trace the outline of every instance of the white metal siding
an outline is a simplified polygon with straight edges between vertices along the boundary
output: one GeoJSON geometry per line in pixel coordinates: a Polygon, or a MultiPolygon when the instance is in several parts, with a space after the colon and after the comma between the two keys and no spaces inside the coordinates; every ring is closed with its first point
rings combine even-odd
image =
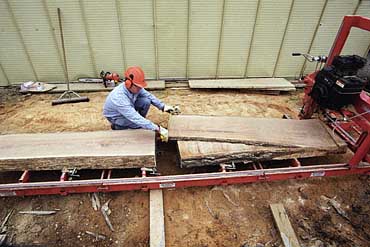
{"type": "Polygon", "coordinates": [[[101,70],[110,71],[115,71],[121,75],[125,69],[124,64],[123,53],[120,35],[120,29],[114,0],[98,1],[100,0],[90,0],[88,1],[81,1],[83,9],[84,9],[82,18],[85,18],[87,29],[87,36],[92,48],[96,72],[100,73],[101,70]]]}
{"type": "Polygon", "coordinates": [[[0,65],[0,86],[5,86],[9,85],[9,83],[8,79],[4,73],[3,69],[2,68],[1,63],[0,65]]]}
{"type": "Polygon", "coordinates": [[[258,17],[256,23],[255,36],[252,43],[251,52],[247,67],[247,77],[270,77],[272,76],[279,49],[283,38],[283,34],[287,23],[292,0],[282,0],[278,1],[274,0],[262,0],[258,17]]]}
{"type": "MultiPolygon", "coordinates": [[[[57,7],[61,8],[62,13],[69,77],[72,81],[79,77],[98,76],[101,70],[115,71],[122,75],[125,68],[134,65],[142,66],[148,78],[217,78],[266,77],[298,77],[302,69],[309,74],[314,68],[312,63],[303,68],[304,60],[300,57],[291,57],[292,52],[310,53],[315,55],[328,54],[332,45],[344,15],[355,14],[370,17],[370,1],[348,0],[192,0],[102,0],[0,0],[0,80],[0,85],[31,80],[52,81],[64,81],[63,60],[57,14],[57,7]]],[[[353,29],[342,53],[365,55],[370,43],[370,33],[353,29]]]]}
{"type": "Polygon", "coordinates": [[[252,36],[255,18],[258,2],[258,0],[228,0],[225,2],[224,25],[224,31],[222,37],[220,49],[220,56],[218,76],[221,77],[244,77],[245,70],[252,36]]]}
{"type": "MultiPolygon", "coordinates": [[[[328,55],[335,39],[337,33],[339,29],[342,22],[343,16],[353,14],[354,11],[359,0],[347,0],[343,1],[329,0],[317,33],[312,46],[310,53],[314,55],[328,55]]],[[[304,72],[308,73],[312,72],[315,68],[316,63],[308,63],[304,72]]]]}
{"type": "MultiPolygon", "coordinates": [[[[351,32],[342,52],[343,55],[357,54],[358,55],[366,57],[367,55],[368,50],[370,43],[370,32],[369,32],[355,28],[354,28],[351,32]]],[[[365,16],[370,18],[370,1],[362,1],[356,13],[354,14],[358,15],[365,16]]]]}
{"type": "MultiPolygon", "coordinates": [[[[17,82],[29,80],[35,80],[36,78],[31,66],[30,62],[22,45],[21,39],[18,32],[13,19],[10,11],[8,7],[7,1],[3,0],[0,3],[0,53],[1,63],[5,73],[11,82],[17,82]]],[[[1,85],[7,85],[7,82],[1,80],[1,85]]]]}
{"type": "Polygon", "coordinates": [[[158,49],[159,77],[164,78],[186,78],[187,49],[187,40],[188,4],[187,0],[178,0],[174,1],[162,0],[156,0],[156,11],[157,15],[156,22],[157,31],[158,49]]]}
{"type": "Polygon", "coordinates": [[[85,28],[83,22],[79,1],[73,0],[66,0],[62,1],[54,0],[52,1],[46,1],[51,19],[53,24],[56,39],[59,44],[60,53],[62,52],[58,19],[57,10],[58,6],[61,10],[62,22],[66,55],[67,66],[68,68],[69,79],[77,79],[78,77],[97,76],[97,72],[93,66],[92,56],[89,50],[89,46],[85,28]]]}
{"type": "Polygon", "coordinates": [[[216,73],[217,60],[221,25],[223,0],[191,0],[190,11],[189,54],[189,76],[195,78],[215,77],[216,73]]]}
{"type": "Polygon", "coordinates": [[[9,1],[15,17],[20,28],[20,32],[30,55],[31,60],[37,75],[37,80],[44,81],[50,80],[55,81],[62,79],[61,74],[63,77],[63,69],[53,36],[53,32],[50,26],[47,13],[41,0],[33,1],[28,0],[26,1],[9,1]]]}
{"type": "Polygon", "coordinates": [[[155,56],[154,37],[153,7],[153,1],[141,0],[132,1],[126,0],[120,2],[120,12],[123,30],[123,39],[125,46],[127,66],[137,65],[142,67],[145,73],[148,78],[156,78],[155,56]]]}
{"type": "Polygon", "coordinates": [[[275,74],[281,77],[298,77],[304,61],[304,57],[292,57],[292,52],[307,53],[319,19],[323,8],[326,2],[322,0],[313,0],[309,1],[305,0],[295,0],[292,13],[286,34],[285,40],[281,50],[280,55],[276,69],[275,74]]]}

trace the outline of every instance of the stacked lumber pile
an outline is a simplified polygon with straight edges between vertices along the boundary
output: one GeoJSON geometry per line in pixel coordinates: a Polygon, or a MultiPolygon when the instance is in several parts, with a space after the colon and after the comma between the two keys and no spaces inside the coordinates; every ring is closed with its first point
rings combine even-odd
{"type": "Polygon", "coordinates": [[[44,170],[61,170],[65,168],[92,169],[130,168],[155,167],[155,134],[153,131],[141,130],[126,130],[124,131],[71,132],[38,134],[24,134],[0,135],[0,171],[44,170]]]}
{"type": "Polygon", "coordinates": [[[233,161],[241,161],[246,162],[270,160],[321,156],[334,153],[344,153],[346,150],[346,143],[330,132],[321,121],[312,119],[308,120],[276,119],[235,117],[180,115],[178,116],[171,116],[169,124],[169,138],[173,140],[177,140],[180,158],[182,167],[190,167],[212,165],[216,165],[233,161]]]}
{"type": "Polygon", "coordinates": [[[295,91],[295,87],[292,83],[287,80],[283,78],[256,78],[252,79],[228,79],[206,80],[189,80],[189,87],[192,89],[238,89],[258,91],[271,91],[269,92],[278,91],[276,92],[285,91],[295,91]]]}

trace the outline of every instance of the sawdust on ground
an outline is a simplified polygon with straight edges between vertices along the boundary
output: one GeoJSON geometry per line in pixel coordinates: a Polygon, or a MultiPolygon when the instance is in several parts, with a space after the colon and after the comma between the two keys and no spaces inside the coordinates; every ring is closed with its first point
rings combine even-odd
{"type": "MultiPolygon", "coordinates": [[[[318,178],[312,179],[213,187],[166,190],[164,194],[166,237],[166,246],[255,246],[259,243],[269,246],[282,246],[269,209],[271,203],[283,203],[288,213],[294,229],[304,246],[370,246],[370,198],[369,179],[358,176],[336,178],[318,178]],[[339,215],[327,202],[328,197],[336,200],[348,215],[348,220],[339,215]]],[[[89,196],[85,194],[77,194],[66,196],[40,196],[20,198],[0,198],[0,220],[14,207],[15,211],[9,222],[8,235],[12,242],[17,245],[62,246],[149,246],[149,201],[147,192],[130,191],[100,194],[102,203],[112,198],[109,206],[112,211],[110,218],[115,229],[112,233],[105,223],[101,213],[93,210],[89,196]],[[60,209],[54,216],[34,216],[17,214],[21,210],[49,210],[60,209]],[[89,231],[107,236],[105,240],[97,240],[84,232],[89,231]]],[[[14,96],[0,101],[0,133],[35,133],[69,131],[92,131],[109,129],[109,125],[102,115],[102,109],[107,93],[89,93],[90,102],[85,103],[51,106],[51,102],[57,95],[14,96]]],[[[168,104],[178,104],[184,114],[272,117],[280,118],[285,113],[294,118],[300,109],[302,92],[280,95],[247,94],[236,91],[211,91],[166,90],[153,93],[168,104]]],[[[158,169],[164,174],[179,174],[182,170],[176,166],[174,143],[159,144],[158,169]]],[[[169,116],[152,107],[147,118],[166,127],[169,116]]],[[[307,161],[330,162],[339,162],[349,158],[348,154],[343,156],[332,156],[321,159],[313,159],[307,161]]]]}

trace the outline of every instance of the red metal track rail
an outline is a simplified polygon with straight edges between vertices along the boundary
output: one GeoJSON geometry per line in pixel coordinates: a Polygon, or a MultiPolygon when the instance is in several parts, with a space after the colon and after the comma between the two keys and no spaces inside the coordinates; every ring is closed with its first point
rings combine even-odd
{"type": "Polygon", "coordinates": [[[75,193],[98,192],[107,192],[133,190],[142,190],[176,188],[202,186],[237,184],[264,181],[270,181],[292,179],[300,179],[314,177],[339,176],[354,174],[370,174],[370,164],[361,164],[355,167],[351,167],[347,164],[316,165],[310,166],[299,166],[282,168],[227,172],[206,173],[198,174],[149,177],[110,179],[112,178],[85,180],[45,182],[34,182],[24,183],[4,184],[0,185],[0,196],[19,196],[42,195],[58,194],[65,195],[75,193]]]}

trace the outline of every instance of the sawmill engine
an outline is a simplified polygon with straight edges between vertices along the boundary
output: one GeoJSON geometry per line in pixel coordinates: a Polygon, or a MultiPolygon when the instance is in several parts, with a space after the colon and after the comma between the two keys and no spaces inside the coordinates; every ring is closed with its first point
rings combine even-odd
{"type": "Polygon", "coordinates": [[[322,107],[334,110],[338,110],[344,106],[353,103],[354,99],[358,96],[365,87],[367,83],[366,80],[360,78],[356,75],[359,69],[365,66],[367,60],[357,55],[350,55],[348,56],[336,56],[330,66],[326,67],[319,71],[315,78],[315,83],[310,94],[309,94],[318,105],[322,107]]]}

